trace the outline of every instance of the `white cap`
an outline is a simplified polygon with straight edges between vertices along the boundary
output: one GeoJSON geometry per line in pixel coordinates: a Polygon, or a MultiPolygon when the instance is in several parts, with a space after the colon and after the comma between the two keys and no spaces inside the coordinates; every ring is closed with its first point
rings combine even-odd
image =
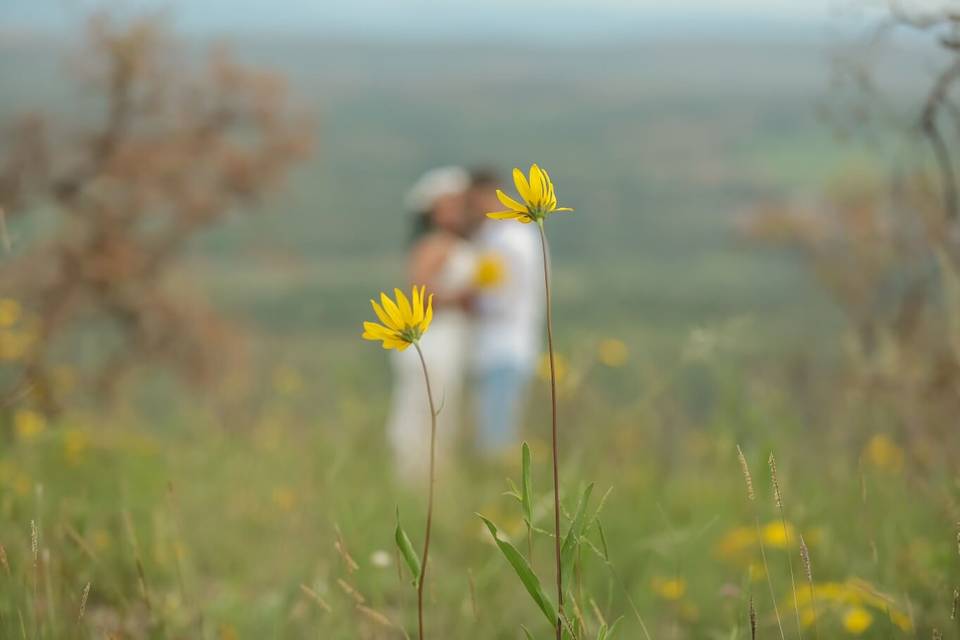
{"type": "Polygon", "coordinates": [[[405,197],[405,205],[409,211],[420,212],[429,210],[437,199],[445,195],[463,193],[469,185],[470,179],[466,170],[457,166],[446,166],[432,169],[423,174],[408,192],[405,197]]]}

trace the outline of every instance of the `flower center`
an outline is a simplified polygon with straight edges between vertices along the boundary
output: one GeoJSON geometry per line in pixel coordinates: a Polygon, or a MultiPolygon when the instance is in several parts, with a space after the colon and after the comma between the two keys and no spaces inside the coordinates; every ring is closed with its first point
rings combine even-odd
{"type": "Polygon", "coordinates": [[[413,343],[418,341],[423,336],[423,332],[419,326],[406,325],[399,333],[401,338],[408,343],[413,343]]]}

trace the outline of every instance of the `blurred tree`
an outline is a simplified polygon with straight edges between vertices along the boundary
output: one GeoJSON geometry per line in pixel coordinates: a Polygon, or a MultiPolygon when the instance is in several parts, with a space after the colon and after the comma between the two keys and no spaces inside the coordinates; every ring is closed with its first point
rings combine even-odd
{"type": "Polygon", "coordinates": [[[73,368],[73,381],[97,391],[101,399],[109,399],[122,375],[135,365],[160,362],[199,386],[213,380],[226,366],[233,334],[213,310],[170,286],[169,275],[187,243],[200,232],[248,205],[253,205],[310,151],[311,124],[291,103],[282,78],[238,64],[220,48],[200,60],[172,40],[163,20],[151,16],[122,21],[98,13],[87,23],[87,46],[80,62],[83,95],[95,95],[98,115],[77,114],[68,122],[55,122],[37,113],[26,115],[7,130],[0,165],[0,209],[5,212],[4,238],[17,217],[35,218],[52,231],[37,241],[0,252],[0,296],[23,308],[18,328],[0,328],[0,363],[8,370],[0,380],[0,407],[27,402],[50,414],[61,408],[56,361],[63,345],[85,341],[99,357],[73,368]]]}
{"type": "Polygon", "coordinates": [[[944,5],[933,11],[929,3],[917,8],[905,2],[891,2],[886,16],[871,31],[860,58],[851,55],[841,62],[836,98],[842,109],[833,113],[846,134],[878,126],[899,126],[897,119],[876,117],[891,105],[884,102],[871,68],[883,43],[896,32],[907,29],[924,35],[920,40],[945,60],[926,91],[911,102],[915,110],[908,116],[905,134],[925,153],[906,153],[909,144],[896,155],[897,168],[886,178],[859,180],[845,176],[815,207],[778,203],[761,207],[745,224],[745,233],[754,240],[791,247],[799,252],[823,288],[845,314],[853,337],[845,374],[849,386],[837,385],[836,394],[858,397],[863,403],[891,410],[887,414],[923,459],[940,461],[952,451],[947,442],[956,443],[956,418],[960,413],[960,204],[958,200],[956,148],[960,135],[960,109],[955,102],[960,78],[960,15],[944,5]]]}

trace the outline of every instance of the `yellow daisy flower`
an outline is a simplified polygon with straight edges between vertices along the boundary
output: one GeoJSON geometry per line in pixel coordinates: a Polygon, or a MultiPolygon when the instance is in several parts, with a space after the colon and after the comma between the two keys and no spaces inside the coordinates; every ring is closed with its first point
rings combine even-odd
{"type": "Polygon", "coordinates": [[[495,219],[516,219],[522,223],[541,222],[550,214],[565,211],[573,211],[572,207],[558,207],[554,187],[546,171],[534,164],[530,166],[529,179],[518,167],[513,170],[514,183],[523,203],[518,202],[498,189],[497,197],[508,210],[486,213],[488,217],[495,219]]]}
{"type": "Polygon", "coordinates": [[[371,299],[371,306],[382,324],[363,322],[364,330],[363,339],[382,342],[383,349],[395,349],[402,351],[419,340],[427,330],[432,320],[433,314],[432,305],[433,293],[424,302],[425,286],[418,289],[415,285],[412,289],[411,301],[400,289],[394,289],[396,302],[381,291],[381,305],[371,299]]]}

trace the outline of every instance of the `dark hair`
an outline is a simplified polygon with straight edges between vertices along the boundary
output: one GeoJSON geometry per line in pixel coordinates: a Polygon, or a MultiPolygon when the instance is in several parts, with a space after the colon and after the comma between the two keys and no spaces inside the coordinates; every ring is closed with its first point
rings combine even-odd
{"type": "Polygon", "coordinates": [[[479,166],[470,170],[470,187],[481,187],[494,186],[500,184],[500,177],[498,172],[494,168],[486,166],[479,166]]]}
{"type": "Polygon", "coordinates": [[[412,227],[408,242],[408,245],[413,245],[422,238],[432,232],[436,229],[436,223],[434,222],[432,212],[428,210],[415,213],[411,219],[412,223],[412,227]]]}

